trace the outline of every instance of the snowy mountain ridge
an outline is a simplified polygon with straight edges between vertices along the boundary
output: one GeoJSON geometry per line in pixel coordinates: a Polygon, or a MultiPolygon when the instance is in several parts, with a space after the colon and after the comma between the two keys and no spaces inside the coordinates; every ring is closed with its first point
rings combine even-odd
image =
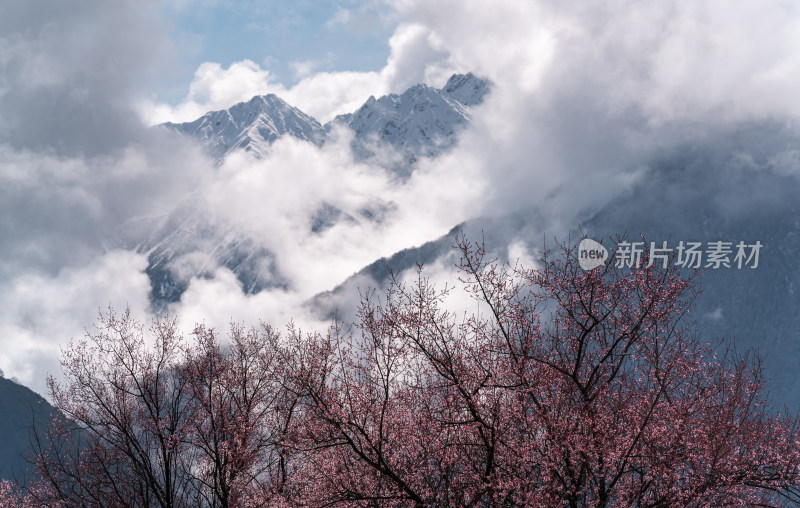
{"type": "Polygon", "coordinates": [[[220,161],[228,154],[234,151],[243,149],[262,157],[266,155],[269,145],[280,137],[287,134],[297,138],[320,144],[324,136],[324,130],[318,121],[296,108],[291,106],[274,94],[255,96],[250,101],[239,103],[226,110],[210,112],[191,122],[178,124],[170,123],[161,124],[162,128],[195,138],[205,146],[213,158],[220,161]]]}
{"type": "Polygon", "coordinates": [[[410,88],[402,94],[392,94],[375,99],[372,95],[364,105],[352,114],[338,116],[326,126],[326,130],[337,125],[344,125],[354,132],[355,138],[351,146],[358,160],[373,160],[376,154],[376,150],[387,144],[395,149],[402,157],[393,169],[400,172],[404,168],[411,168],[419,157],[435,157],[455,144],[457,131],[467,125],[471,117],[470,107],[445,94],[443,89],[436,89],[420,83],[410,88]]]}
{"type": "Polygon", "coordinates": [[[321,145],[336,126],[345,126],[353,131],[355,137],[352,146],[358,160],[372,160],[379,149],[389,147],[397,151],[402,160],[391,168],[407,174],[418,157],[435,157],[455,144],[458,132],[468,124],[471,116],[470,109],[481,103],[492,85],[487,81],[470,73],[453,75],[441,90],[420,83],[399,94],[391,94],[377,98],[371,96],[356,112],[338,116],[323,126],[317,120],[285,102],[274,94],[253,97],[250,101],[237,104],[228,109],[210,112],[191,122],[161,124],[161,128],[197,139],[218,163],[235,150],[244,150],[261,159],[269,152],[269,146],[284,134],[321,145]]]}

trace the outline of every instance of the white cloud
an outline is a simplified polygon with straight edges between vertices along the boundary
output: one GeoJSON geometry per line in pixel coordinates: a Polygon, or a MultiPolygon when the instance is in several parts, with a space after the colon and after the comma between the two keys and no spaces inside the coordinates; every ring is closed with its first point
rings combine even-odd
{"type": "Polygon", "coordinates": [[[116,250],[94,258],[84,265],[61,269],[56,275],[35,271],[27,271],[5,282],[3,291],[0,295],[0,348],[4,352],[0,357],[0,367],[9,378],[13,376],[40,393],[45,394],[45,380],[47,374],[59,375],[56,359],[61,347],[73,338],[81,338],[98,316],[98,311],[110,306],[121,311],[128,305],[141,318],[148,307],[149,281],[143,270],[147,267],[147,257],[127,251],[116,250]]]}
{"type": "Polygon", "coordinates": [[[391,51],[386,67],[382,70],[382,74],[390,90],[402,91],[409,87],[419,83],[427,83],[436,86],[441,86],[457,69],[450,63],[449,52],[434,31],[430,28],[420,24],[412,23],[399,25],[389,42],[391,51]]]}
{"type": "Polygon", "coordinates": [[[178,122],[193,120],[209,111],[225,109],[236,103],[248,100],[254,96],[270,93],[282,94],[286,90],[280,85],[271,81],[271,74],[250,59],[232,63],[226,70],[219,63],[207,62],[200,65],[196,71],[186,99],[176,107],[145,100],[139,104],[140,113],[145,121],[151,125],[169,121],[178,122]]]}
{"type": "MultiPolygon", "coordinates": [[[[290,89],[272,81],[270,73],[251,61],[245,60],[231,64],[227,70],[217,63],[204,63],[198,68],[186,99],[176,106],[145,100],[139,102],[139,112],[144,122],[151,125],[167,122],[185,122],[194,120],[209,111],[225,109],[237,103],[246,101],[256,95],[276,94],[289,103],[323,122],[330,120],[337,114],[350,112],[361,105],[372,94],[385,93],[386,88],[379,72],[317,72],[305,77],[290,89]]],[[[299,74],[305,74],[318,65],[318,61],[294,62],[294,71],[299,74]]]]}
{"type": "Polygon", "coordinates": [[[290,138],[282,138],[274,144],[269,157],[256,161],[243,152],[228,158],[215,177],[202,191],[211,214],[231,229],[243,233],[274,253],[279,271],[289,279],[292,290],[307,298],[333,287],[362,267],[379,258],[438,237],[464,218],[481,210],[473,206],[483,189],[484,184],[475,168],[445,164],[432,165],[424,162],[407,182],[398,181],[381,168],[354,162],[349,147],[350,137],[344,133],[321,148],[290,138]],[[324,203],[339,209],[343,217],[351,217],[320,233],[311,233],[311,219],[324,203]],[[384,213],[385,219],[377,223],[365,218],[364,211],[369,208],[384,213]]]}
{"type": "Polygon", "coordinates": [[[383,74],[379,72],[340,72],[320,72],[303,79],[282,95],[286,101],[315,118],[322,123],[329,121],[339,114],[351,113],[361,106],[372,94],[378,96],[389,92],[383,74]]]}
{"type": "Polygon", "coordinates": [[[652,122],[691,118],[707,120],[712,115],[730,120],[747,119],[752,116],[800,114],[793,90],[800,73],[800,58],[794,50],[800,40],[800,13],[796,5],[780,1],[731,3],[720,0],[701,3],[679,0],[650,3],[632,3],[622,0],[610,2],[537,2],[498,0],[489,10],[481,2],[402,0],[394,4],[407,19],[431,29],[458,67],[473,69],[507,85],[535,93],[542,101],[569,91],[592,93],[594,102],[615,113],[630,107],[640,108],[652,122]]]}
{"type": "MultiPolygon", "coordinates": [[[[291,69],[296,79],[301,79],[311,75],[320,67],[326,63],[325,60],[312,59],[310,60],[296,61],[290,62],[289,66],[291,69]]],[[[329,59],[332,56],[329,52],[329,59]]]]}
{"type": "Polygon", "coordinates": [[[529,270],[535,269],[539,267],[539,263],[535,259],[525,241],[521,239],[515,239],[508,246],[508,251],[507,256],[509,264],[513,267],[518,266],[522,269],[529,270]]]}

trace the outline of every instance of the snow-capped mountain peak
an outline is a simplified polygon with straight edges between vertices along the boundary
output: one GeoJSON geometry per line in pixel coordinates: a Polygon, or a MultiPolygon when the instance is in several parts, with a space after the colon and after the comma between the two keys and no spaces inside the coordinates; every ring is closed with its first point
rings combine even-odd
{"type": "Polygon", "coordinates": [[[291,106],[274,94],[253,97],[250,101],[239,103],[226,110],[210,112],[192,122],[179,124],[167,123],[161,125],[165,128],[195,138],[206,146],[211,156],[220,161],[230,152],[241,149],[252,152],[258,156],[264,156],[269,149],[269,145],[284,134],[316,143],[320,143],[324,137],[321,125],[314,118],[291,106]]]}
{"type": "Polygon", "coordinates": [[[401,156],[392,169],[401,174],[409,174],[420,157],[435,157],[455,144],[458,132],[468,124],[471,117],[471,107],[480,103],[490,88],[489,82],[470,74],[464,75],[454,75],[441,90],[422,84],[415,85],[401,94],[390,94],[376,99],[373,95],[354,113],[340,116],[324,127],[329,131],[333,125],[345,125],[355,133],[355,139],[352,146],[357,159],[374,159],[379,151],[387,146],[392,148],[401,156]]]}
{"type": "Polygon", "coordinates": [[[317,144],[324,143],[326,135],[336,126],[343,125],[353,130],[355,138],[352,146],[357,158],[391,166],[399,174],[409,174],[419,157],[434,157],[455,144],[457,134],[469,121],[471,108],[481,102],[490,89],[490,83],[472,74],[454,74],[441,90],[424,84],[415,85],[401,94],[391,94],[377,98],[372,96],[355,112],[337,117],[323,127],[318,121],[273,94],[253,97],[250,101],[239,103],[226,110],[210,112],[192,122],[178,124],[166,123],[162,127],[196,139],[204,145],[212,157],[221,162],[227,154],[237,150],[249,151],[257,157],[265,156],[276,139],[286,134],[317,144]],[[380,152],[382,156],[380,161],[376,156],[380,152]]]}

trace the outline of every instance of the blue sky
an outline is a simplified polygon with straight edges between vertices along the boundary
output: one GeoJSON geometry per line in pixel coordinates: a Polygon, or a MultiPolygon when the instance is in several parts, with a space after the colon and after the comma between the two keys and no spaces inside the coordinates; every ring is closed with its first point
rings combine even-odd
{"type": "Polygon", "coordinates": [[[378,71],[385,65],[389,52],[388,40],[398,23],[397,14],[385,3],[372,0],[237,0],[195,1],[175,0],[162,5],[161,11],[173,43],[175,62],[172,72],[155,77],[152,87],[155,98],[173,104],[185,96],[187,87],[199,65],[205,62],[216,62],[226,68],[235,62],[248,59],[269,71],[275,81],[289,87],[308,74],[319,71],[378,71]]]}

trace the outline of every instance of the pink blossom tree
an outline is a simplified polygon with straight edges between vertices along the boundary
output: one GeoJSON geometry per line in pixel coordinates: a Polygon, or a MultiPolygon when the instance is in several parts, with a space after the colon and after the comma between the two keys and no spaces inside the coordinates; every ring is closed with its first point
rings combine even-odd
{"type": "Polygon", "coordinates": [[[279,335],[269,326],[248,330],[233,324],[227,346],[223,348],[212,330],[200,325],[194,330],[195,346],[189,350],[181,371],[187,382],[191,413],[190,436],[192,448],[197,460],[192,476],[198,495],[198,505],[224,508],[257,502],[274,505],[282,495],[288,477],[289,457],[282,445],[283,436],[287,433],[297,401],[284,387],[282,370],[286,359],[279,345],[279,335]]]}
{"type": "Polygon", "coordinates": [[[36,482],[14,501],[32,506],[94,506],[186,507],[273,506],[280,503],[288,469],[288,457],[280,444],[290,422],[295,401],[286,396],[281,372],[285,352],[278,346],[278,334],[265,325],[260,331],[232,325],[228,343],[222,346],[213,330],[199,325],[187,341],[178,331],[175,320],[156,320],[148,331],[126,311],[122,316],[110,311],[101,317],[97,331],[62,351],[63,381],[49,380],[50,395],[61,416],[55,419],[47,436],[38,436],[36,462],[41,481],[36,482]]]}
{"type": "Polygon", "coordinates": [[[39,441],[36,463],[44,487],[30,490],[39,505],[94,506],[98,507],[127,506],[169,508],[188,505],[191,495],[189,454],[185,437],[190,427],[186,382],[175,374],[181,363],[182,339],[173,320],[156,320],[148,331],[132,317],[129,310],[120,315],[110,310],[100,321],[95,331],[87,334],[85,339],[72,343],[62,351],[63,382],[49,378],[50,398],[60,414],[54,421],[46,438],[39,441]]]}
{"type": "Polygon", "coordinates": [[[574,250],[564,248],[561,256],[543,260],[539,269],[510,268],[486,260],[484,250],[460,240],[462,284],[483,306],[480,314],[459,316],[444,309],[451,288],[436,289],[422,274],[410,288],[394,280],[383,304],[370,294],[362,302],[359,322],[353,334],[338,328],[313,340],[294,338],[302,359],[293,375],[298,391],[307,394],[302,423],[293,439],[305,454],[303,474],[312,504],[346,502],[404,506],[508,506],[531,505],[564,506],[688,506],[774,504],[792,493],[798,479],[798,419],[773,414],[765,401],[760,361],[755,357],[735,357],[727,348],[700,343],[688,315],[696,292],[693,277],[683,278],[676,270],[654,267],[625,271],[610,265],[587,272],[578,267],[574,250]]]}
{"type": "Polygon", "coordinates": [[[24,506],[572,506],[771,506],[800,501],[796,490],[800,476],[800,419],[767,406],[760,360],[756,355],[737,356],[722,342],[711,344],[701,341],[691,316],[698,274],[684,276],[673,268],[618,269],[611,264],[588,271],[579,268],[574,249],[566,246],[555,256],[545,256],[537,268],[501,265],[461,238],[460,286],[477,301],[477,312],[452,312],[447,306],[457,286],[435,287],[420,268],[416,279],[406,284],[394,277],[384,298],[371,291],[363,297],[354,326],[335,325],[326,333],[305,334],[291,326],[283,339],[268,325],[256,330],[232,326],[228,344],[221,344],[213,330],[198,326],[188,341],[180,336],[173,321],[156,321],[148,333],[127,314],[105,316],[98,331],[63,352],[64,382],[51,381],[51,397],[62,416],[36,454],[42,481],[19,493],[0,484],[0,503],[24,506]]]}

